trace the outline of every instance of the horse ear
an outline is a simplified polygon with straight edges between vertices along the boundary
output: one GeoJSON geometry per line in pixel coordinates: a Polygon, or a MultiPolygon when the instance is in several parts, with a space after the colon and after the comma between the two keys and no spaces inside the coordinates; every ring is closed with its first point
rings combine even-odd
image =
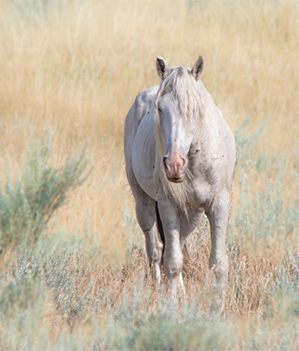
{"type": "Polygon", "coordinates": [[[191,71],[191,73],[195,79],[196,80],[200,79],[202,77],[204,70],[204,60],[202,56],[199,56],[193,67],[191,71]]]}
{"type": "Polygon", "coordinates": [[[156,62],[156,66],[157,72],[158,74],[162,81],[164,79],[168,76],[169,73],[169,70],[163,58],[159,57],[158,56],[156,62]]]}

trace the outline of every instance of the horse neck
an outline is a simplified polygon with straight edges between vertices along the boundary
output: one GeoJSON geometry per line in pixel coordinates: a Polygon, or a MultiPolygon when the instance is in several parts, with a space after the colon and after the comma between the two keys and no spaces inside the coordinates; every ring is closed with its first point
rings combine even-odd
{"type": "Polygon", "coordinates": [[[199,119],[197,127],[191,144],[190,151],[191,157],[189,158],[190,166],[195,166],[199,163],[205,162],[207,165],[213,154],[217,153],[219,147],[217,143],[219,131],[219,115],[220,113],[209,93],[205,89],[205,93],[202,97],[201,115],[199,119]]]}

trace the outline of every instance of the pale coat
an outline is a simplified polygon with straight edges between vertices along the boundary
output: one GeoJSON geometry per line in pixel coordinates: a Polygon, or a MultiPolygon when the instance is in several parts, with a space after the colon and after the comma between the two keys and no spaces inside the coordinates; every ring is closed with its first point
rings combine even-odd
{"type": "Polygon", "coordinates": [[[204,212],[209,219],[211,231],[211,252],[209,264],[215,270],[218,280],[223,284],[227,281],[228,267],[225,240],[229,213],[231,184],[235,161],[235,144],[232,132],[201,80],[204,66],[204,59],[200,56],[191,70],[184,66],[168,68],[162,58],[157,58],[157,70],[161,80],[161,85],[151,87],[139,94],[127,115],[125,123],[124,146],[127,177],[135,199],[137,220],[145,235],[147,255],[153,270],[153,276],[156,281],[160,281],[162,254],[165,272],[169,282],[171,296],[176,297],[178,284],[184,289],[181,272],[183,261],[182,251],[187,237],[199,224],[201,216],[204,212]]]}

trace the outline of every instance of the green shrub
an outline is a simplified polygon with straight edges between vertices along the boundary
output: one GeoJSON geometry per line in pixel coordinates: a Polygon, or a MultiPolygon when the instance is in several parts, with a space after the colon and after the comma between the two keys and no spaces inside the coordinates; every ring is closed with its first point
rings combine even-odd
{"type": "Polygon", "coordinates": [[[23,165],[22,179],[15,181],[12,186],[10,176],[8,175],[4,189],[0,189],[0,245],[3,249],[8,246],[12,246],[23,244],[28,245],[34,243],[46,227],[54,212],[65,203],[67,193],[72,189],[76,188],[84,182],[88,175],[86,171],[88,162],[84,159],[84,150],[78,155],[67,158],[64,166],[60,169],[49,166],[50,148],[50,143],[42,144],[38,141],[30,145],[27,155],[27,162],[23,165]]]}

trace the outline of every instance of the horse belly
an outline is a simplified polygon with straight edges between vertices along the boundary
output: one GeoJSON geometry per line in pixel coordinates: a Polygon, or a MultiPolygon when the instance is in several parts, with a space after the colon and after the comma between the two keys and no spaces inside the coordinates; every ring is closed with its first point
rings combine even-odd
{"type": "Polygon", "coordinates": [[[153,120],[148,113],[143,119],[139,126],[136,134],[134,139],[132,151],[132,161],[133,171],[136,179],[139,185],[144,191],[148,195],[153,199],[157,200],[157,192],[155,183],[154,178],[155,156],[155,139],[154,124],[153,120]]]}

